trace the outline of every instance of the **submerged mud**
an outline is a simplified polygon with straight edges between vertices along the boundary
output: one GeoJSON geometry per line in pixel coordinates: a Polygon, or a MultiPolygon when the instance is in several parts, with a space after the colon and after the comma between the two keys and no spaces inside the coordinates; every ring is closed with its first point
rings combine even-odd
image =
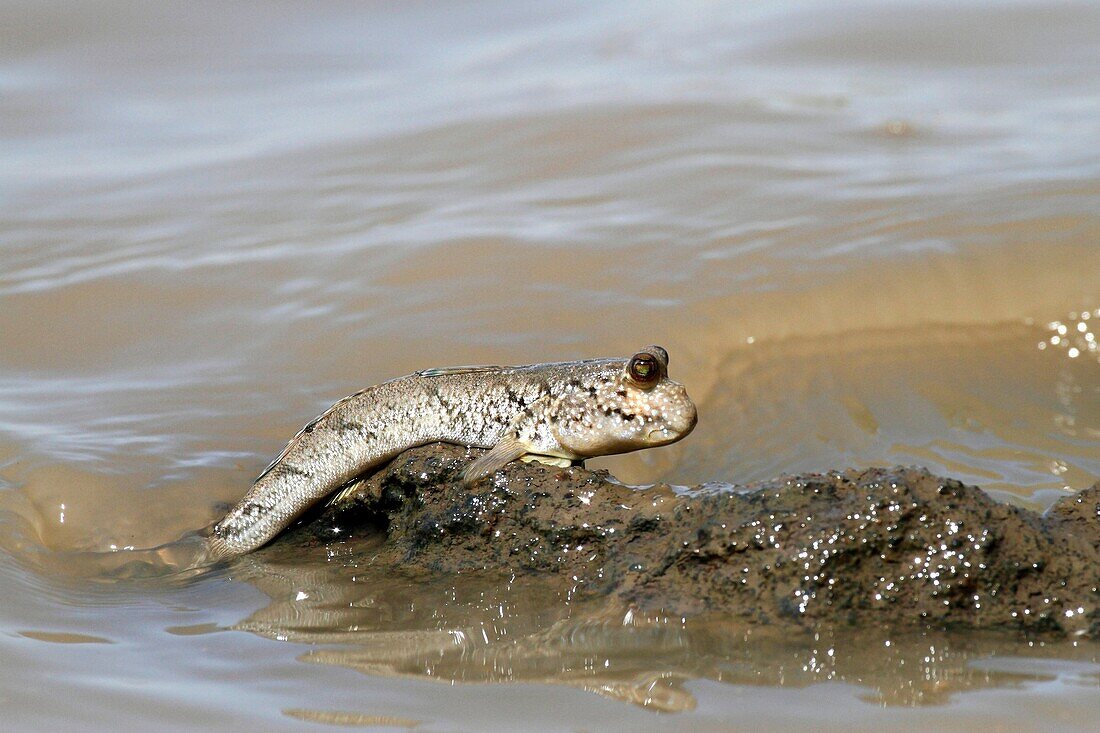
{"type": "Polygon", "coordinates": [[[515,463],[473,487],[462,487],[457,478],[472,452],[452,445],[432,445],[406,452],[290,532],[280,543],[326,544],[373,532],[382,534],[371,564],[408,572],[502,574],[556,579],[574,598],[609,596],[645,609],[690,616],[718,613],[748,622],[813,627],[829,624],[1007,629],[1097,638],[1100,632],[1100,484],[1061,500],[1044,515],[995,501],[980,489],[915,468],[872,469],[801,475],[747,485],[708,484],[690,489],[660,484],[639,489],[617,483],[606,472],[515,463]]]}

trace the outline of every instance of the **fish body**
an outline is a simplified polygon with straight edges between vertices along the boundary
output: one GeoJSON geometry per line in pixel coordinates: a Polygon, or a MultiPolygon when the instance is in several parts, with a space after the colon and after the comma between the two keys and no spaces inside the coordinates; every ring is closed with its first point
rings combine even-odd
{"type": "Polygon", "coordinates": [[[239,503],[216,525],[207,541],[207,557],[218,559],[246,553],[265,545],[311,506],[354,479],[387,462],[409,448],[437,441],[491,449],[466,468],[463,479],[472,483],[517,458],[532,458],[561,463],[668,444],[688,435],[696,423],[696,408],[683,386],[667,378],[668,353],[660,347],[648,347],[628,359],[601,359],[510,367],[461,367],[426,370],[378,384],[341,400],[303,428],[256,481],[239,503]]]}

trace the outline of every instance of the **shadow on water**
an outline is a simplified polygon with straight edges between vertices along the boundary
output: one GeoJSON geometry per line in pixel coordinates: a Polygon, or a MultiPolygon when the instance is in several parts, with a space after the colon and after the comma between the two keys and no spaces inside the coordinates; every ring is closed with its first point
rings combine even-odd
{"type": "Polygon", "coordinates": [[[788,629],[753,626],[720,617],[686,618],[641,610],[609,599],[574,598],[573,591],[535,577],[478,573],[449,576],[383,572],[372,567],[372,557],[382,539],[378,535],[304,549],[290,540],[232,562],[228,573],[260,589],[271,601],[231,627],[280,641],[314,645],[299,658],[304,662],[345,667],[373,676],[412,678],[448,683],[539,683],[565,685],[658,711],[677,712],[696,708],[689,682],[706,679],[736,685],[801,687],[830,680],[862,686],[868,703],[907,706],[947,703],[955,694],[978,689],[1016,687],[1037,681],[1058,679],[1073,684],[1100,686],[1100,648],[1090,642],[1027,639],[1011,635],[848,627],[791,633],[788,629]]]}
{"type": "MultiPolygon", "coordinates": [[[[987,689],[1014,689],[1045,682],[1100,688],[1100,646],[1097,642],[1025,637],[1009,633],[840,626],[793,631],[788,625],[753,625],[718,615],[686,617],[632,607],[617,599],[580,594],[559,578],[477,571],[453,574],[422,570],[393,571],[393,565],[376,561],[386,538],[376,527],[347,528],[345,536],[326,542],[311,541],[309,531],[294,531],[260,551],[217,565],[203,565],[201,532],[155,547],[101,552],[22,547],[21,560],[42,577],[77,584],[91,583],[104,592],[156,594],[166,588],[196,587],[218,577],[253,586],[269,599],[260,607],[251,607],[240,620],[165,629],[178,636],[241,630],[277,642],[309,646],[299,661],[351,669],[369,676],[453,683],[527,683],[561,685],[659,712],[686,712],[698,706],[691,684],[704,679],[735,686],[800,688],[828,681],[858,686],[867,704],[894,706],[944,705],[961,693],[987,689]]],[[[327,712],[293,708],[286,715],[329,723],[327,712]]]]}
{"type": "MultiPolygon", "coordinates": [[[[42,573],[47,567],[55,581],[94,585],[103,590],[150,592],[226,577],[254,586],[269,599],[237,622],[165,629],[176,636],[241,630],[270,640],[310,646],[298,659],[304,663],[344,667],[371,676],[451,683],[529,683],[563,685],[658,712],[685,712],[697,708],[691,682],[707,679],[735,686],[800,688],[829,681],[858,686],[867,704],[894,706],[944,705],[958,694],[985,689],[1013,689],[1049,681],[1100,689],[1100,644],[971,631],[836,627],[794,632],[787,626],[750,625],[717,615],[684,617],[640,609],[611,598],[581,597],[555,579],[483,571],[453,575],[382,568],[374,561],[385,537],[370,527],[326,544],[304,542],[296,532],[259,551],[219,565],[201,566],[201,536],[196,533],[155,548],[104,552],[41,550],[21,558],[42,573]]],[[[287,716],[337,723],[329,712],[292,709],[287,716]]]]}

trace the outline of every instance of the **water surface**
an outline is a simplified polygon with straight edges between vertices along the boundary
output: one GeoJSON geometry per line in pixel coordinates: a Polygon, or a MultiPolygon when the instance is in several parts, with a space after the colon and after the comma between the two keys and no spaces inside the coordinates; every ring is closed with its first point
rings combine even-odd
{"type": "Polygon", "coordinates": [[[0,4],[0,401],[0,696],[9,724],[20,729],[374,726],[434,730],[545,729],[731,730],[812,727],[825,730],[1091,729],[1100,710],[1100,652],[1094,644],[882,631],[786,639],[712,620],[678,619],[554,595],[530,579],[380,577],[371,573],[369,540],[306,558],[275,547],[205,577],[115,582],[96,573],[95,553],[161,544],[214,520],[303,423],[336,399],[369,384],[432,365],[545,361],[622,354],[659,342],[700,406],[700,425],[687,441],[666,449],[593,462],[629,482],[748,481],[796,471],[901,463],[925,465],[1037,510],[1100,476],[1100,8],[1088,3],[1008,2],[549,4],[465,3],[193,4],[185,7],[102,0],[70,7],[6,0],[0,4]]]}

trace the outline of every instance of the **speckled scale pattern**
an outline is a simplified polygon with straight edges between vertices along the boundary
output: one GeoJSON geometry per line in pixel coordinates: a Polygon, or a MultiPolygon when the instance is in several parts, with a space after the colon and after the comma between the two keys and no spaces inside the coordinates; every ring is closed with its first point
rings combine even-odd
{"type": "Polygon", "coordinates": [[[696,409],[683,387],[667,378],[667,353],[656,347],[649,347],[660,360],[661,380],[648,388],[637,387],[626,373],[627,359],[604,359],[513,367],[467,367],[427,370],[370,387],[340,401],[301,430],[255,482],[249,491],[215,528],[208,542],[208,555],[215,559],[250,552],[271,540],[306,509],[350,481],[388,461],[410,447],[438,441],[490,449],[504,438],[518,443],[527,454],[576,460],[672,443],[690,432],[696,421],[696,409]]]}

